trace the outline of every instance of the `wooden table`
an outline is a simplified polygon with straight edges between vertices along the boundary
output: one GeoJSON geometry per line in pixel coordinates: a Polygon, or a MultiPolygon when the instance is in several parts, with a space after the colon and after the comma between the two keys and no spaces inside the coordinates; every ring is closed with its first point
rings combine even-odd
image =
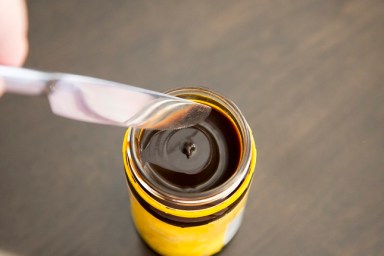
{"type": "MultiPolygon", "coordinates": [[[[258,148],[258,162],[243,224],[238,234],[220,255],[384,255],[384,0],[350,1],[317,0],[303,1],[106,1],[102,0],[86,1],[75,0],[65,1],[29,0],[30,38],[30,53],[26,66],[37,69],[76,73],[109,79],[159,91],[188,85],[205,86],[223,94],[238,104],[253,130],[258,148]]],[[[37,255],[154,255],[152,251],[145,246],[135,231],[130,216],[130,207],[122,163],[121,151],[124,129],[76,122],[51,115],[46,99],[6,95],[0,101],[0,254],[37,255]]]]}

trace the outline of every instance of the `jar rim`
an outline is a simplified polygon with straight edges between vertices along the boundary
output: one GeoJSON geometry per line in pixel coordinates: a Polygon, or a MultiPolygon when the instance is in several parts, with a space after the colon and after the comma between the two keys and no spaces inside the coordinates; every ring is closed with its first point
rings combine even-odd
{"type": "Polygon", "coordinates": [[[127,150],[126,155],[127,159],[130,163],[131,171],[138,184],[152,197],[156,200],[164,204],[174,208],[189,209],[197,209],[218,204],[233,194],[242,183],[248,173],[252,156],[252,145],[250,128],[241,112],[234,103],[217,93],[205,88],[193,87],[184,87],[165,92],[168,94],[186,99],[209,105],[225,115],[235,127],[239,136],[240,146],[240,157],[235,171],[228,179],[221,184],[206,191],[188,193],[188,196],[181,196],[164,191],[149,182],[144,176],[142,171],[144,167],[140,160],[140,139],[143,129],[135,128],[131,128],[127,137],[129,150],[127,150]]]}

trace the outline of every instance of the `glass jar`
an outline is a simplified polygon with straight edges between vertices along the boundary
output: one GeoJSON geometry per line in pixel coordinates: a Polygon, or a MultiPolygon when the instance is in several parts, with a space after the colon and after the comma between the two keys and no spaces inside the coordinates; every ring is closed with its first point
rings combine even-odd
{"type": "Polygon", "coordinates": [[[146,243],[155,251],[163,255],[210,255],[218,252],[233,238],[240,226],[248,193],[251,183],[256,162],[256,148],[251,130],[244,117],[234,103],[224,97],[205,88],[179,88],[166,93],[207,105],[212,108],[211,113],[205,121],[192,127],[169,131],[160,131],[129,128],[126,133],[123,144],[123,157],[131,204],[132,217],[138,232],[146,243]]]}

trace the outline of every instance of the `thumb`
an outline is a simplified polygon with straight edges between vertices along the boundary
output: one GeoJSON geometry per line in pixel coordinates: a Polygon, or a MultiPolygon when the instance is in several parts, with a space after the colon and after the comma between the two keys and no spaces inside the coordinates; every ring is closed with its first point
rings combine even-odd
{"type": "Polygon", "coordinates": [[[27,17],[26,4],[24,0],[0,0],[0,64],[6,65],[19,66],[23,64],[25,60],[27,53],[28,49],[27,32],[27,17]]]}

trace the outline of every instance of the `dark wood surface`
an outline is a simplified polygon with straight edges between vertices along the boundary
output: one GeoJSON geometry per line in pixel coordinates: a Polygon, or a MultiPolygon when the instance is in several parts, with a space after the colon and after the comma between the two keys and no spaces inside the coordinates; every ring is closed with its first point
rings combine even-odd
{"type": "MultiPolygon", "coordinates": [[[[253,130],[258,148],[258,161],[243,224],[238,234],[220,255],[384,255],[384,0],[357,1],[308,0],[296,1],[112,1],[66,1],[28,0],[30,25],[30,53],[26,66],[31,68],[75,73],[100,77],[160,91],[188,85],[205,86],[223,94],[238,104],[253,130]]],[[[5,95],[0,102],[0,254],[37,255],[153,255],[135,232],[130,215],[128,195],[122,166],[121,147],[124,129],[76,122],[51,115],[46,99],[9,95],[5,95]]]]}

